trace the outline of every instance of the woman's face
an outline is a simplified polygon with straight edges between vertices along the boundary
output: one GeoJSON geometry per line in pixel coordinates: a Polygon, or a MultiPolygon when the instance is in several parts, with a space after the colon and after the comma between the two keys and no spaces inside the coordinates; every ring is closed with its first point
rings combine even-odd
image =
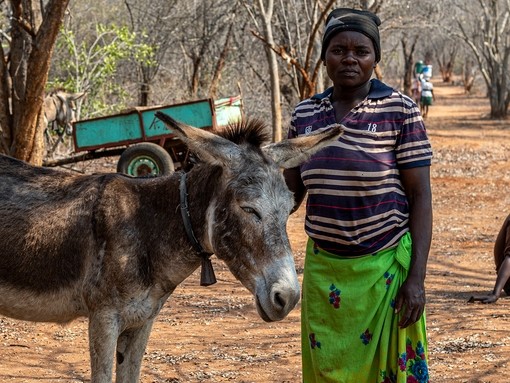
{"type": "Polygon", "coordinates": [[[354,31],[342,31],[332,37],[325,53],[324,65],[326,66],[328,75],[331,79],[335,87],[346,88],[355,88],[366,83],[371,79],[374,68],[376,64],[375,57],[375,50],[372,40],[367,36],[362,33],[354,31]]]}

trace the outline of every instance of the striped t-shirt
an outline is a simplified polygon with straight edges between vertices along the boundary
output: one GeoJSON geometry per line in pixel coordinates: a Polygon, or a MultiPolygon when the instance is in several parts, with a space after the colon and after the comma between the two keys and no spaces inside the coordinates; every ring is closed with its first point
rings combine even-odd
{"type": "MultiPolygon", "coordinates": [[[[301,176],[308,193],[306,209],[305,230],[320,248],[338,255],[347,256],[367,255],[394,246],[409,229],[409,207],[399,176],[399,169],[431,165],[432,151],[418,107],[410,98],[374,79],[368,96],[345,116],[341,122],[347,129],[335,144],[324,148],[301,166],[301,176]]],[[[289,137],[297,137],[321,129],[326,129],[336,124],[334,111],[330,98],[333,87],[299,103],[293,112],[289,137]]]]}

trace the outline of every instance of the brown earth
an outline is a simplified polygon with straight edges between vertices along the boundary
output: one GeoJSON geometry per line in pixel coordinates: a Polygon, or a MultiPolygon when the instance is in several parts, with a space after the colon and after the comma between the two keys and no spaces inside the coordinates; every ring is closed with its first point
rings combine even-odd
{"type": "MultiPolygon", "coordinates": [[[[510,298],[503,297],[493,305],[467,304],[468,296],[491,291],[495,278],[492,251],[494,240],[501,224],[509,212],[510,198],[506,193],[510,188],[510,130],[505,122],[487,120],[488,100],[481,97],[464,95],[461,88],[435,82],[437,98],[426,121],[435,154],[432,170],[434,201],[434,234],[427,275],[428,318],[431,382],[477,382],[506,383],[510,381],[510,298]]],[[[197,273],[185,281],[172,296],[157,319],[144,357],[141,382],[147,383],[218,382],[258,383],[279,382],[300,383],[299,304],[286,320],[268,325],[257,316],[252,297],[227,271],[221,263],[213,259],[219,283],[208,288],[200,287],[197,273]]],[[[64,327],[58,325],[21,322],[0,316],[0,382],[26,383],[41,382],[88,382],[90,373],[85,319],[77,320],[64,327]]],[[[300,276],[302,271],[305,236],[302,229],[304,213],[301,209],[290,218],[288,228],[300,276]]]]}

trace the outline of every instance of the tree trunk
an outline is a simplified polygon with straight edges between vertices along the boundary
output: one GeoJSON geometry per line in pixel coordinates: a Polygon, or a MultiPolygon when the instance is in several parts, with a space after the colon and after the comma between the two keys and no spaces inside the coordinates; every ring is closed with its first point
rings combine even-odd
{"type": "Polygon", "coordinates": [[[139,106],[148,106],[149,102],[151,87],[148,81],[145,77],[146,76],[142,76],[142,82],[140,86],[140,93],[139,106]]]}
{"type": "Polygon", "coordinates": [[[275,46],[272,30],[272,18],[274,5],[273,0],[268,0],[267,9],[264,8],[263,0],[258,0],[259,8],[262,16],[264,37],[269,45],[265,47],[266,56],[269,70],[271,86],[271,103],[272,115],[273,137],[273,142],[281,141],[282,137],[282,122],[280,98],[280,87],[278,63],[276,54],[269,46],[275,46]]]}
{"type": "Polygon", "coordinates": [[[0,118],[0,152],[7,154],[10,152],[10,144],[12,141],[13,134],[12,129],[12,118],[10,110],[10,101],[11,99],[10,94],[11,82],[9,74],[7,61],[5,59],[5,54],[3,49],[0,44],[0,118]]]}
{"type": "Polygon", "coordinates": [[[412,83],[414,79],[414,58],[413,58],[418,37],[416,35],[413,42],[409,48],[405,36],[401,41],[404,59],[404,80],[403,93],[411,97],[412,95],[412,83]]]}
{"type": "Polygon", "coordinates": [[[476,68],[472,61],[470,60],[466,60],[463,66],[462,79],[465,93],[470,93],[473,86],[476,75],[476,68]]]}
{"type": "Polygon", "coordinates": [[[493,81],[491,86],[489,90],[490,106],[490,115],[491,119],[505,119],[507,116],[508,105],[509,91],[506,87],[501,86],[501,84],[493,81]]]}
{"type": "Polygon", "coordinates": [[[485,2],[481,1],[478,3],[481,8],[479,13],[481,16],[479,22],[470,29],[468,24],[457,21],[457,25],[460,31],[459,35],[471,49],[476,58],[481,73],[486,85],[491,107],[490,117],[493,119],[502,119],[506,118],[510,99],[510,75],[508,71],[510,56],[510,41],[507,37],[510,30],[509,22],[510,14],[509,2],[506,7],[500,7],[500,2],[494,1],[485,2]]]}
{"type": "MultiPolygon", "coordinates": [[[[38,1],[24,0],[10,0],[13,14],[11,25],[11,44],[9,68],[9,79],[2,79],[11,82],[9,93],[12,105],[12,140],[10,144],[10,154],[16,158],[36,164],[42,164],[43,154],[43,133],[45,128],[42,109],[45,85],[46,85],[54,45],[68,4],[68,0],[49,0],[44,10],[37,8],[42,4],[38,1]]],[[[5,82],[2,86],[6,86],[5,82]]]]}
{"type": "Polygon", "coordinates": [[[216,65],[215,71],[213,75],[209,92],[209,96],[214,99],[217,97],[219,87],[221,78],[221,74],[226,62],[226,58],[230,48],[230,43],[233,32],[233,29],[235,17],[233,17],[230,25],[229,26],[225,40],[222,51],[216,65]]]}

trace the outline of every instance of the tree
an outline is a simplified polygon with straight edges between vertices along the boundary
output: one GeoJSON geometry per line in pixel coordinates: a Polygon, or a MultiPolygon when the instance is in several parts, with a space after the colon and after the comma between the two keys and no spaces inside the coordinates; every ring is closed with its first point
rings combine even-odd
{"type": "Polygon", "coordinates": [[[458,45],[450,43],[449,45],[443,44],[434,44],[435,52],[435,57],[436,57],[443,82],[448,83],[452,81],[454,66],[458,51],[458,45]]]}
{"type": "Polygon", "coordinates": [[[494,119],[501,119],[506,118],[510,101],[510,74],[509,69],[510,47],[510,0],[480,0],[467,4],[459,1],[456,5],[461,12],[461,16],[455,19],[458,32],[452,32],[468,45],[476,59],[488,91],[490,102],[490,117],[494,119]]]}
{"type": "Polygon", "coordinates": [[[415,36],[413,41],[410,42],[410,47],[408,44],[408,39],[402,37],[401,43],[404,60],[404,83],[403,92],[411,97],[412,93],[412,83],[415,77],[414,58],[414,54],[416,49],[416,45],[418,40],[418,36],[415,36]]]}
{"type": "Polygon", "coordinates": [[[277,16],[273,18],[275,7],[273,1],[269,1],[266,5],[261,0],[257,2],[259,18],[262,22],[261,26],[247,2],[244,3],[253,18],[255,28],[251,33],[264,44],[270,79],[271,103],[273,126],[273,140],[277,141],[282,139],[282,102],[281,95],[282,91],[289,103],[294,99],[293,93],[297,94],[299,99],[303,99],[314,94],[322,77],[320,54],[320,44],[317,43],[327,14],[335,2],[334,0],[327,0],[327,4],[323,6],[323,0],[313,0],[301,2],[292,1],[288,2],[280,1],[277,16]],[[281,75],[280,67],[284,67],[285,74],[290,80],[281,88],[281,75]],[[279,43],[275,40],[273,30],[273,24],[277,24],[279,28],[277,28],[279,43]],[[279,56],[281,66],[277,62],[279,56]]]}
{"type": "Polygon", "coordinates": [[[168,82],[175,85],[173,89],[167,89],[170,100],[185,100],[209,97],[215,98],[224,92],[225,87],[231,89],[227,92],[231,94],[233,87],[238,93],[237,84],[240,77],[226,85],[232,78],[228,77],[232,72],[242,76],[243,68],[239,63],[240,59],[232,54],[233,45],[237,45],[235,35],[242,27],[237,18],[239,7],[238,3],[227,0],[219,0],[199,2],[192,2],[185,0],[177,0],[178,6],[174,14],[166,16],[163,21],[168,24],[176,26],[175,30],[166,36],[168,47],[161,66],[161,75],[168,82]]]}
{"type": "MultiPolygon", "coordinates": [[[[272,123],[273,131],[273,142],[281,141],[282,136],[281,100],[280,89],[280,82],[279,77],[278,64],[276,55],[269,47],[265,47],[266,59],[268,63],[271,86],[272,123]]],[[[274,0],[267,0],[267,4],[262,0],[258,0],[257,3],[261,18],[263,35],[269,45],[274,45],[272,26],[272,20],[274,8],[274,0]]]]}
{"type": "MultiPolygon", "coordinates": [[[[60,67],[60,74],[65,80],[58,80],[52,83],[75,92],[87,92],[88,107],[85,111],[86,117],[93,117],[119,111],[126,107],[122,96],[123,90],[118,87],[113,79],[122,60],[132,59],[136,63],[149,69],[153,64],[153,51],[151,47],[141,43],[137,43],[137,35],[124,26],[108,25],[97,24],[95,28],[93,39],[89,36],[80,41],[70,27],[63,30],[59,42],[67,52],[56,65],[60,67]],[[116,102],[112,102],[114,92],[117,96],[116,102]]],[[[80,119],[80,110],[77,110],[77,119],[80,119]]]]}
{"type": "Polygon", "coordinates": [[[209,90],[209,96],[214,99],[218,96],[222,73],[225,67],[229,52],[231,48],[231,41],[233,37],[233,29],[235,24],[236,16],[235,10],[231,15],[230,20],[223,47],[217,61],[211,81],[211,84],[209,90]]]}
{"type": "Polygon", "coordinates": [[[477,72],[476,69],[476,64],[470,59],[466,59],[463,64],[462,69],[462,79],[465,93],[470,93],[474,84],[476,77],[477,72]]]}
{"type": "MultiPolygon", "coordinates": [[[[291,78],[292,87],[300,100],[307,98],[324,89],[322,68],[323,64],[320,57],[321,45],[321,38],[326,18],[330,11],[337,5],[338,1],[332,0],[313,0],[299,1],[293,0],[285,2],[280,0],[278,9],[276,9],[278,30],[278,43],[275,38],[271,41],[258,29],[252,32],[273,54],[280,58],[287,68],[285,74],[291,78]]],[[[386,0],[365,1],[361,0],[343,1],[339,6],[360,8],[378,12],[386,0]]],[[[381,70],[377,70],[378,76],[381,70]]]]}
{"type": "Polygon", "coordinates": [[[286,26],[283,36],[283,42],[278,49],[281,58],[292,65],[293,73],[293,78],[296,83],[300,101],[324,89],[322,69],[323,65],[320,55],[322,42],[321,36],[326,18],[336,1],[328,0],[326,2],[315,0],[308,5],[308,8],[305,4],[304,12],[297,13],[291,8],[284,9],[282,3],[281,19],[286,20],[285,25],[289,25],[288,20],[291,16],[296,27],[292,29],[286,26]],[[298,29],[300,18],[303,14],[309,31],[304,33],[304,38],[302,38],[303,32],[298,29]],[[288,53],[288,49],[292,54],[288,53]]]}
{"type": "Polygon", "coordinates": [[[164,1],[157,1],[123,0],[128,11],[131,25],[131,30],[135,33],[137,43],[152,48],[153,61],[138,61],[136,65],[139,87],[139,99],[138,104],[141,106],[146,106],[151,104],[152,84],[158,73],[164,56],[170,47],[172,40],[168,37],[181,27],[180,23],[169,22],[168,16],[177,13],[177,7],[176,2],[164,1]]]}
{"type": "MultiPolygon", "coordinates": [[[[468,4],[460,0],[422,0],[419,5],[410,0],[275,0],[270,1],[223,0],[197,1],[181,0],[97,0],[93,2],[71,2],[65,30],[72,30],[76,42],[85,42],[90,46],[97,39],[96,25],[128,26],[128,30],[135,33],[134,45],[145,44],[152,49],[154,66],[138,62],[130,55],[118,60],[115,73],[110,75],[97,95],[89,94],[82,115],[86,117],[116,111],[118,107],[185,102],[196,98],[229,96],[242,93],[246,114],[270,121],[276,113],[280,113],[282,136],[293,109],[298,101],[331,86],[320,57],[321,40],[326,16],[333,7],[352,7],[371,10],[381,18],[382,60],[377,67],[377,77],[382,78],[383,72],[385,82],[405,92],[417,59],[424,59],[426,52],[433,53],[437,76],[443,71],[446,77],[451,69],[460,74],[462,66],[473,53],[463,50],[465,44],[457,44],[458,50],[456,56],[451,55],[451,43],[454,32],[460,35],[457,18],[469,32],[475,31],[483,12],[479,0],[468,4]],[[272,5],[272,15],[268,21],[273,43],[268,44],[263,14],[267,15],[272,5]],[[275,55],[277,66],[272,67],[268,57],[275,55]],[[443,25],[455,26],[445,31],[443,25]],[[99,102],[112,109],[103,109],[99,102]],[[272,53],[263,50],[267,46],[272,53]],[[86,108],[91,108],[88,116],[86,108]]],[[[70,71],[62,65],[69,57],[68,48],[63,44],[55,47],[50,74],[51,84],[69,84],[70,71]]],[[[7,130],[1,147],[10,149],[12,141],[7,130]]],[[[0,107],[10,112],[9,98],[0,99],[0,107]]],[[[10,25],[0,27],[10,39],[11,35],[10,25]]],[[[10,10],[11,3],[0,1],[0,5],[10,10]]],[[[11,85],[2,80],[2,86],[10,89],[11,85]]],[[[11,114],[0,113],[7,120],[11,114]]],[[[498,0],[501,11],[504,0],[498,0]]],[[[1,122],[3,128],[12,125],[1,122]]],[[[490,5],[490,0],[483,0],[484,4],[490,5]]],[[[499,34],[502,41],[506,33],[499,34]]]]}
{"type": "Polygon", "coordinates": [[[45,128],[42,108],[45,88],[48,76],[52,54],[59,30],[63,22],[64,15],[69,0],[48,0],[45,4],[39,1],[25,0],[10,0],[10,9],[4,9],[10,14],[9,31],[2,31],[3,41],[8,47],[0,46],[0,120],[2,143],[2,151],[20,159],[36,164],[41,164],[43,157],[43,133],[45,128]]]}
{"type": "Polygon", "coordinates": [[[262,33],[257,30],[252,31],[253,35],[263,42],[275,57],[279,57],[287,67],[286,73],[292,80],[292,85],[301,100],[315,94],[322,78],[320,54],[321,47],[320,36],[327,15],[334,5],[335,0],[329,0],[325,3],[320,0],[305,1],[300,5],[304,8],[299,10],[299,4],[293,0],[285,3],[281,0],[278,16],[280,28],[280,42],[271,41],[262,33]]]}
{"type": "Polygon", "coordinates": [[[415,72],[416,55],[425,56],[426,64],[431,64],[431,58],[428,53],[429,38],[423,37],[432,35],[437,28],[436,21],[438,14],[438,6],[435,1],[423,0],[418,7],[413,0],[387,0],[380,5],[378,14],[382,21],[380,28],[383,51],[381,64],[394,79],[398,78],[399,82],[396,86],[401,88],[403,93],[411,96],[411,87],[415,72]]]}

